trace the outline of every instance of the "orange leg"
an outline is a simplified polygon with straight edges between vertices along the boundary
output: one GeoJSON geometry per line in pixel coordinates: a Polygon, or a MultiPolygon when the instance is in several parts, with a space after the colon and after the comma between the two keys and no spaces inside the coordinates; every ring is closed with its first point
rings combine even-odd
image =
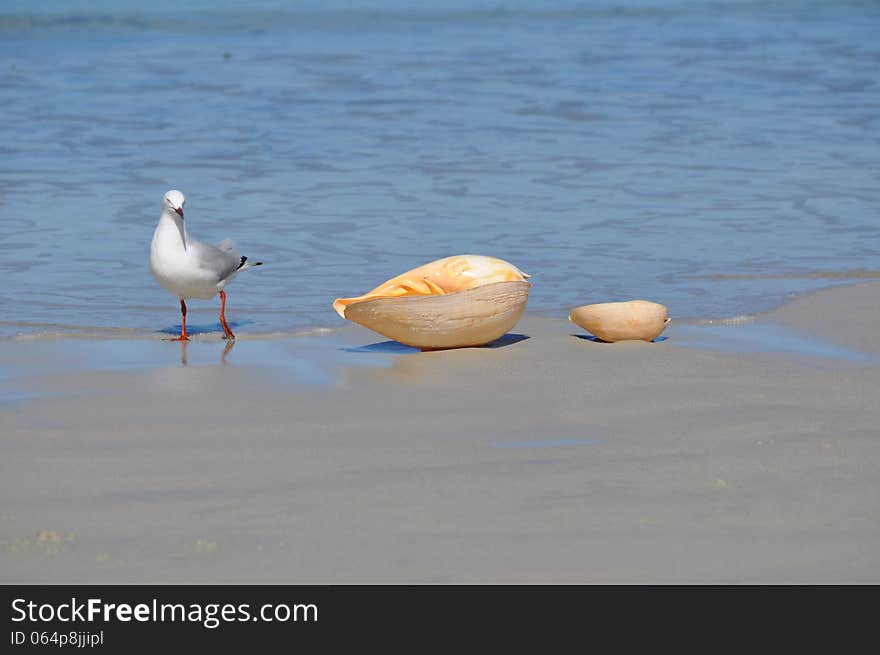
{"type": "Polygon", "coordinates": [[[226,295],[225,291],[221,290],[220,292],[221,302],[220,317],[220,321],[224,331],[224,338],[229,339],[235,339],[235,335],[234,335],[229,327],[225,317],[225,313],[226,295]]]}
{"type": "Polygon", "coordinates": [[[189,341],[186,329],[186,316],[187,310],[185,302],[182,298],[180,301],[182,318],[181,335],[171,341],[189,341]]]}

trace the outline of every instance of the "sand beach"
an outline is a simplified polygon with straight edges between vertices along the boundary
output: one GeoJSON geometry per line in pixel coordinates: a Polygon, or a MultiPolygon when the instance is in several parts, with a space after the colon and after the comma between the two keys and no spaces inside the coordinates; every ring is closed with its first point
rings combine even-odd
{"type": "Polygon", "coordinates": [[[595,343],[566,320],[528,315],[494,347],[424,353],[395,344],[357,326],[292,338],[242,338],[224,355],[225,344],[209,334],[186,345],[149,338],[12,339],[0,342],[3,369],[1,431],[0,581],[7,583],[544,583],[863,583],[880,581],[880,345],[875,337],[880,284],[871,282],[804,295],[768,314],[730,321],[673,321],[660,342],[595,343]]]}

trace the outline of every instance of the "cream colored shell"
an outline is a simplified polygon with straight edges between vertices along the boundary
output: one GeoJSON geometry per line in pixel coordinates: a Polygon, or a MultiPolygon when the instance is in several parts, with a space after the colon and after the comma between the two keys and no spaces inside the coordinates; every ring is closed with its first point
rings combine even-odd
{"type": "Polygon", "coordinates": [[[603,341],[610,342],[629,340],[639,340],[652,341],[660,335],[671,320],[667,315],[667,307],[661,304],[643,300],[633,300],[626,302],[618,302],[584,305],[571,310],[569,320],[583,328],[603,341]]]}
{"type": "Polygon", "coordinates": [[[510,263],[500,259],[478,255],[458,255],[430,262],[390,279],[362,296],[336,299],[332,305],[339,315],[404,344],[424,349],[439,349],[481,345],[494,341],[514,326],[524,312],[531,284],[525,281],[528,276],[510,263]]]}
{"type": "Polygon", "coordinates": [[[455,348],[484,345],[501,337],[516,325],[523,313],[527,303],[530,284],[524,281],[492,283],[467,290],[443,295],[375,298],[352,303],[345,308],[346,318],[400,343],[425,350],[455,348]]]}

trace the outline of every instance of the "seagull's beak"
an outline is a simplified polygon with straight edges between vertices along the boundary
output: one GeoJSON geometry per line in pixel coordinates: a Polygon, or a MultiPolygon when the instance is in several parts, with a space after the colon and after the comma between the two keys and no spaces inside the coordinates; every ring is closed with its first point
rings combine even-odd
{"type": "Polygon", "coordinates": [[[181,207],[175,208],[174,211],[182,218],[184,217],[183,210],[182,206],[181,207]]]}

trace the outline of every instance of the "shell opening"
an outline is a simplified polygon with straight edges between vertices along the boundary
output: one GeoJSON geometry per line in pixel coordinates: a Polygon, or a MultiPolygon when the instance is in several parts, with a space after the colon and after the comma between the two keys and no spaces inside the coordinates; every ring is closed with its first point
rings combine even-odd
{"type": "Polygon", "coordinates": [[[370,299],[412,296],[424,296],[443,295],[471,289],[496,282],[517,281],[524,281],[530,276],[504,260],[480,255],[458,255],[434,261],[406,272],[381,284],[369,292],[360,296],[348,298],[338,298],[333,303],[333,308],[342,318],[346,318],[346,307],[354,303],[370,299]]]}

